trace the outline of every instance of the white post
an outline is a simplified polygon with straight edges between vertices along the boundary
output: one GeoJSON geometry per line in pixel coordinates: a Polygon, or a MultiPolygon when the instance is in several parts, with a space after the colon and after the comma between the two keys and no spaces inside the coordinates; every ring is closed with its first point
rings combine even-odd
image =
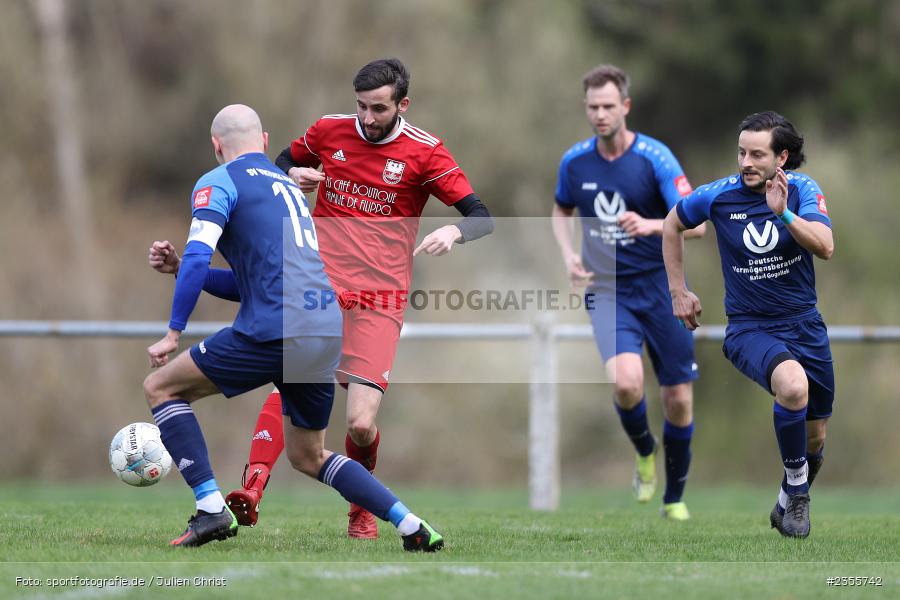
{"type": "Polygon", "coordinates": [[[558,397],[556,380],[557,374],[556,344],[552,318],[546,317],[536,322],[534,339],[532,347],[533,355],[533,365],[530,384],[529,421],[529,479],[530,507],[535,510],[556,511],[559,505],[560,489],[559,427],[558,397]]]}

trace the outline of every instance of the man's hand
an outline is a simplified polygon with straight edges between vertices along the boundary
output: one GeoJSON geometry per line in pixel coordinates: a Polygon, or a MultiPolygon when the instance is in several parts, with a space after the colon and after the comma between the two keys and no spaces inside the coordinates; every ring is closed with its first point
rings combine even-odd
{"type": "Polygon", "coordinates": [[[671,291],[673,311],[674,316],[679,319],[686,328],[692,331],[699,327],[700,323],[699,319],[702,312],[702,308],[698,297],[693,293],[686,289],[671,291]]]}
{"type": "Polygon", "coordinates": [[[618,225],[627,233],[633,237],[643,237],[661,233],[661,228],[657,220],[651,220],[643,218],[637,213],[633,211],[627,211],[618,219],[618,225]]]}
{"type": "Polygon", "coordinates": [[[159,341],[147,348],[151,368],[155,368],[163,366],[169,361],[169,354],[177,351],[181,332],[170,329],[166,336],[159,341]]]}
{"type": "Polygon", "coordinates": [[[439,256],[445,254],[450,251],[457,240],[462,238],[462,234],[456,225],[447,225],[436,230],[426,236],[413,253],[413,258],[422,252],[434,256],[439,256]]]}
{"type": "Polygon", "coordinates": [[[169,274],[177,274],[180,267],[181,260],[174,246],[168,241],[154,241],[149,250],[148,261],[151,267],[160,273],[169,274]]]}
{"type": "Polygon", "coordinates": [[[578,254],[572,253],[566,260],[566,266],[569,279],[571,285],[576,288],[585,287],[591,284],[593,281],[594,272],[587,272],[583,266],[581,258],[578,254]]]}
{"type": "Polygon", "coordinates": [[[783,214],[787,208],[788,186],[786,175],[782,168],[777,168],[775,177],[766,182],[766,201],[768,206],[775,214],[779,216],[783,214]]]}
{"type": "Polygon", "coordinates": [[[324,173],[312,168],[306,167],[294,167],[288,170],[288,175],[306,195],[315,192],[320,182],[324,181],[325,177],[324,173]]]}

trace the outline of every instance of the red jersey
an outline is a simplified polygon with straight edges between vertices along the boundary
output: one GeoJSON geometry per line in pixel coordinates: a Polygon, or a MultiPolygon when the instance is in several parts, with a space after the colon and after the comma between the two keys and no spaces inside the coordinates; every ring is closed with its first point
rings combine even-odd
{"type": "Polygon", "coordinates": [[[401,119],[397,131],[379,142],[370,142],[364,136],[356,115],[326,115],[309,128],[305,135],[293,141],[290,150],[293,160],[300,165],[310,167],[322,165],[326,178],[319,188],[313,213],[320,243],[320,252],[333,285],[348,290],[408,290],[412,269],[411,257],[417,234],[419,219],[430,194],[449,206],[474,192],[464,173],[439,139],[401,119]]]}

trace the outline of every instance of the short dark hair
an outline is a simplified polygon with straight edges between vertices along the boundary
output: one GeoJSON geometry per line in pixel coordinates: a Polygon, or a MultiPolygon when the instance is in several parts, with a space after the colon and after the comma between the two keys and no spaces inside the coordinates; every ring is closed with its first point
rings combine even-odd
{"type": "Polygon", "coordinates": [[[771,131],[771,148],[777,156],[784,150],[788,150],[788,156],[783,169],[790,170],[800,167],[805,161],[803,150],[804,139],[791,122],[779,113],[772,111],[765,111],[747,116],[741,123],[739,127],[739,133],[747,130],[752,131],[771,131]]]}
{"type": "Polygon", "coordinates": [[[583,82],[584,92],[587,93],[588,89],[602,87],[611,81],[620,92],[622,99],[628,98],[629,94],[630,78],[623,70],[613,65],[607,64],[603,64],[594,68],[584,75],[583,82]]]}
{"type": "Polygon", "coordinates": [[[379,59],[371,62],[362,67],[353,79],[353,85],[356,92],[373,90],[386,85],[393,86],[392,100],[397,103],[408,95],[410,73],[400,60],[395,58],[389,59],[379,59]]]}

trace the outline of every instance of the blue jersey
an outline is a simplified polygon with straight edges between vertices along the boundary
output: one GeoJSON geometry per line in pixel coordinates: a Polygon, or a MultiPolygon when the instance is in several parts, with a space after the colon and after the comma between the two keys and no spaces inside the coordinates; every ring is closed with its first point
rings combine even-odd
{"type": "Polygon", "coordinates": [[[568,150],[561,159],[555,197],[557,204],[566,208],[578,208],[583,231],[582,255],[585,269],[601,276],[630,276],[663,268],[661,236],[631,237],[618,224],[618,219],[627,211],[632,211],[647,219],[663,219],[681,198],[691,193],[691,187],[674,155],[663,143],[638,132],[633,143],[623,155],[612,161],[607,160],[598,153],[596,137],[580,142],[568,150]]]}
{"type": "MultiPolygon", "coordinates": [[[[764,193],[756,193],[745,186],[740,175],[736,174],[700,187],[677,205],[677,214],[684,225],[690,229],[710,219],[716,229],[726,293],[725,308],[729,321],[775,320],[789,318],[801,319],[816,315],[815,273],[811,253],[796,242],[786,227],[767,205],[764,193]]],[[[831,227],[824,198],[818,184],[806,174],[787,172],[788,192],[787,208],[806,220],[821,222],[831,227]]]]}
{"type": "Polygon", "coordinates": [[[340,336],[342,327],[340,311],[319,255],[315,228],[303,195],[299,188],[261,152],[244,155],[209,172],[199,179],[192,194],[193,216],[198,219],[217,222],[223,230],[216,247],[231,266],[240,296],[240,307],[233,326],[235,331],[259,342],[302,336],[340,336]]]}

